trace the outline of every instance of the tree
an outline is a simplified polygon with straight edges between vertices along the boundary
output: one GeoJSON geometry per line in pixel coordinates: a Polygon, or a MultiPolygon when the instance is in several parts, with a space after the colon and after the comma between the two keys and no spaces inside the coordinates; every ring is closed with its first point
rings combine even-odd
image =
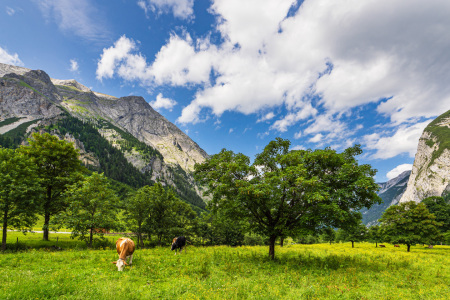
{"type": "Polygon", "coordinates": [[[144,231],[145,223],[148,220],[152,203],[153,189],[149,186],[145,186],[141,188],[134,194],[127,199],[125,206],[127,208],[124,212],[124,216],[126,217],[128,228],[132,231],[137,235],[137,244],[143,246],[143,237],[142,235],[144,231]]]}
{"type": "Polygon", "coordinates": [[[442,226],[439,228],[441,232],[445,232],[450,231],[450,202],[446,201],[443,197],[439,197],[433,196],[435,197],[429,197],[423,200],[422,203],[424,203],[430,212],[431,213],[435,215],[436,219],[436,221],[442,223],[442,226]]]}
{"type": "Polygon", "coordinates": [[[336,232],[334,228],[330,227],[325,227],[321,229],[321,237],[324,241],[328,241],[330,244],[331,246],[332,241],[334,241],[336,237],[336,232]]]}
{"type": "Polygon", "coordinates": [[[439,239],[441,235],[438,229],[441,223],[435,221],[435,216],[429,212],[425,204],[421,203],[418,204],[413,201],[401,203],[399,205],[391,206],[385,211],[380,220],[383,233],[389,242],[399,244],[407,244],[407,252],[410,252],[410,246],[419,243],[431,243],[434,241],[439,239]]]}
{"type": "Polygon", "coordinates": [[[12,226],[16,228],[29,227],[33,225],[37,218],[36,215],[39,210],[41,188],[39,184],[39,179],[36,175],[36,167],[30,159],[15,150],[0,148],[0,210],[3,230],[2,235],[2,242],[1,249],[5,251],[6,247],[7,230],[8,226],[12,226]]]}
{"type": "Polygon", "coordinates": [[[67,227],[72,229],[72,238],[78,237],[82,240],[86,242],[89,247],[92,247],[93,239],[93,235],[98,235],[103,236],[104,232],[117,227],[117,210],[115,206],[120,200],[109,186],[108,180],[104,175],[94,172],[93,174],[82,181],[70,186],[64,195],[67,197],[69,202],[68,209],[64,211],[57,217],[58,221],[66,225],[67,227]]]}
{"type": "Polygon", "coordinates": [[[206,187],[205,195],[210,196],[209,208],[213,211],[220,211],[230,218],[246,220],[252,231],[269,238],[269,256],[274,259],[276,238],[282,236],[297,236],[301,234],[315,233],[325,226],[339,227],[350,220],[357,218],[357,211],[363,207],[369,208],[372,204],[382,202],[376,194],[378,187],[372,178],[376,172],[368,165],[359,165],[354,157],[362,153],[359,146],[348,148],[342,154],[328,148],[323,150],[289,150],[290,141],[277,138],[266,146],[263,152],[257,155],[253,164],[247,156],[224,149],[204,162],[195,166],[195,178],[206,187]]]}
{"type": "Polygon", "coordinates": [[[382,242],[383,238],[383,233],[380,226],[379,225],[375,225],[368,228],[368,237],[369,241],[376,243],[376,248],[378,243],[382,242]]]}
{"type": "Polygon", "coordinates": [[[51,217],[66,209],[67,205],[65,199],[62,195],[70,184],[74,181],[74,174],[82,168],[78,156],[78,150],[74,148],[73,144],[46,133],[42,134],[34,133],[31,139],[28,139],[29,145],[20,147],[20,152],[32,158],[37,167],[37,176],[41,179],[40,183],[44,190],[44,195],[42,208],[44,217],[43,238],[45,241],[49,241],[49,226],[51,217]]]}
{"type": "Polygon", "coordinates": [[[149,189],[151,201],[149,207],[149,213],[144,230],[146,231],[148,235],[154,234],[157,236],[158,242],[161,246],[163,238],[169,238],[170,235],[179,235],[184,234],[185,228],[189,220],[194,218],[196,214],[188,204],[179,199],[171,188],[165,190],[161,183],[157,183],[149,189]]]}
{"type": "Polygon", "coordinates": [[[352,248],[354,248],[354,243],[357,242],[364,241],[367,237],[367,229],[365,225],[363,224],[361,220],[359,220],[359,222],[351,224],[348,225],[338,231],[338,239],[344,241],[350,241],[352,244],[352,248]]]}

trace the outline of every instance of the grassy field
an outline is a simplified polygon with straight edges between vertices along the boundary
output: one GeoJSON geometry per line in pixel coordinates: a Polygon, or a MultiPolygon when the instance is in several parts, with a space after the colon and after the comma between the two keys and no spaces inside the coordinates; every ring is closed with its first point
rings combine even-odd
{"type": "MultiPolygon", "coordinates": [[[[291,245],[276,248],[276,261],[267,259],[268,247],[198,247],[188,246],[187,254],[176,255],[168,248],[138,249],[135,253],[132,266],[119,273],[111,262],[118,258],[116,251],[110,248],[91,250],[86,250],[83,243],[70,240],[68,235],[52,234],[50,243],[41,241],[43,234],[29,234],[25,237],[20,233],[8,233],[8,244],[13,248],[19,236],[19,248],[30,247],[35,248],[16,252],[12,249],[0,254],[0,299],[117,299],[121,298],[134,299],[354,299],[450,299],[450,246],[437,246],[433,249],[426,249],[421,246],[412,247],[411,252],[407,253],[405,247],[395,248],[390,244],[385,248],[375,248],[374,244],[358,242],[353,250],[350,243],[341,244],[291,245]],[[59,236],[58,246],[62,247],[63,251],[51,251],[59,236]]],[[[110,237],[111,245],[116,237],[110,237]]]]}

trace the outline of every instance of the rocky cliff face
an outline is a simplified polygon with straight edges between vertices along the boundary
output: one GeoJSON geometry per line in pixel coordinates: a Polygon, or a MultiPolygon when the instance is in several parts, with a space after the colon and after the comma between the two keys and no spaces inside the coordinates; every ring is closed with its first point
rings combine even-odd
{"type": "MultiPolygon", "coordinates": [[[[122,152],[127,161],[143,174],[151,174],[151,181],[159,180],[187,193],[189,189],[199,194],[191,173],[195,163],[202,163],[207,157],[207,153],[179,129],[156,111],[141,97],[134,96],[118,98],[93,91],[74,80],[65,80],[51,79],[44,71],[34,70],[2,64],[0,62],[0,122],[7,120],[6,125],[0,126],[0,134],[10,131],[21,124],[32,121],[36,121],[32,126],[40,128],[50,126],[57,123],[66,112],[70,113],[73,117],[93,125],[100,134],[114,147],[122,152]],[[139,145],[138,140],[156,150],[155,154],[149,155],[150,151],[143,146],[139,146],[141,150],[134,149],[130,144],[139,145]],[[8,120],[16,120],[13,124],[8,120]]],[[[81,151],[83,162],[93,166],[99,166],[99,161],[93,154],[84,150],[83,144],[72,135],[63,134],[59,137],[69,139],[81,151]]]]}
{"type": "Polygon", "coordinates": [[[419,141],[417,152],[415,158],[411,175],[409,179],[407,189],[400,200],[400,202],[414,201],[419,202],[428,197],[433,196],[442,196],[443,192],[449,188],[450,178],[450,110],[430,123],[424,131],[419,141]]]}

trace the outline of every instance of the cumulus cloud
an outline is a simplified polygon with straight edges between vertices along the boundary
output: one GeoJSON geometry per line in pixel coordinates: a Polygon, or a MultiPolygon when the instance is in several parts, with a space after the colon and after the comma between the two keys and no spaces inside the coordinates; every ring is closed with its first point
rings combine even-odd
{"type": "Polygon", "coordinates": [[[74,72],[78,72],[79,67],[78,62],[74,59],[70,59],[70,71],[74,72]]]}
{"type": "Polygon", "coordinates": [[[166,109],[170,111],[172,111],[172,109],[177,103],[176,101],[169,98],[164,98],[161,92],[157,96],[155,101],[150,102],[150,104],[155,110],[166,109]]]}
{"type": "Polygon", "coordinates": [[[8,51],[0,47],[0,63],[9,64],[11,65],[22,66],[24,65],[22,61],[20,60],[18,55],[17,53],[11,54],[7,52],[8,51]]]}
{"type": "Polygon", "coordinates": [[[412,164],[402,164],[393,169],[386,174],[386,176],[389,180],[394,178],[401,174],[402,173],[406,171],[411,171],[413,166],[412,164]]]}
{"type": "Polygon", "coordinates": [[[103,17],[90,0],[79,0],[75,1],[69,0],[33,0],[39,8],[47,21],[55,21],[58,25],[60,30],[64,32],[70,32],[87,40],[97,42],[104,42],[109,34],[103,21],[103,17]]]}
{"type": "MultiPolygon", "coordinates": [[[[203,121],[211,114],[219,118],[225,111],[235,111],[244,114],[261,114],[272,108],[283,106],[287,111],[276,120],[271,116],[271,130],[285,132],[293,126],[300,124],[307,126],[302,135],[311,142],[335,141],[344,134],[346,144],[355,141],[350,130],[342,117],[352,115],[357,108],[371,103],[377,107],[376,112],[390,119],[394,131],[365,137],[365,142],[375,153],[374,157],[391,157],[404,152],[414,153],[422,123],[413,124],[418,120],[438,115],[447,110],[450,102],[450,53],[450,39],[447,28],[450,28],[450,1],[428,0],[425,6],[421,0],[400,0],[304,0],[296,12],[291,11],[297,0],[272,0],[213,0],[209,11],[216,16],[216,30],[222,38],[220,43],[211,43],[209,36],[193,38],[188,34],[173,34],[152,61],[148,61],[135,47],[120,59],[113,60],[110,76],[116,74],[127,80],[138,80],[145,85],[168,85],[195,88],[195,97],[183,110],[177,121],[181,123],[195,123],[203,121]],[[389,150],[383,143],[400,140],[407,137],[404,145],[396,145],[389,150]]],[[[141,0],[137,3],[157,12],[165,6],[167,11],[175,7],[172,1],[141,0]]]]}
{"type": "Polygon", "coordinates": [[[371,158],[378,158],[385,159],[394,157],[402,153],[408,153],[410,157],[414,157],[419,139],[425,128],[429,123],[429,121],[421,122],[410,126],[404,125],[399,126],[394,133],[388,133],[384,136],[383,134],[377,133],[364,136],[364,140],[366,148],[375,151],[371,158]]]}
{"type": "Polygon", "coordinates": [[[182,19],[190,19],[194,17],[194,12],[193,8],[194,4],[194,0],[149,0],[143,1],[145,0],[139,0],[137,3],[139,7],[140,7],[145,11],[146,16],[149,11],[159,14],[168,13],[172,12],[173,16],[182,19]]]}

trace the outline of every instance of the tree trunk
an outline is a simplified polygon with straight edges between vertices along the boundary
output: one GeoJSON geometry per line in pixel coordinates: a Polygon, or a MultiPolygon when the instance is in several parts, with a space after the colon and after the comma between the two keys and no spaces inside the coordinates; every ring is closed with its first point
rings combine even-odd
{"type": "Polygon", "coordinates": [[[7,210],[5,210],[4,215],[3,224],[2,241],[1,249],[2,251],[6,250],[6,246],[7,230],[7,216],[8,218],[7,210]]]}
{"type": "Polygon", "coordinates": [[[407,244],[407,252],[410,252],[410,244],[407,244]]]}
{"type": "Polygon", "coordinates": [[[332,244],[332,240],[329,241],[330,245],[332,244]]]}
{"type": "Polygon", "coordinates": [[[350,241],[352,242],[352,248],[354,248],[354,241],[350,241]]]}
{"type": "Polygon", "coordinates": [[[280,247],[283,247],[284,245],[284,237],[282,237],[284,236],[280,237],[280,247]]]}
{"type": "Polygon", "coordinates": [[[93,235],[93,228],[90,228],[90,234],[88,246],[91,248],[92,247],[93,235]]]}
{"type": "Polygon", "coordinates": [[[274,260],[275,254],[275,242],[277,237],[276,235],[272,235],[271,237],[270,235],[269,242],[269,257],[273,260],[274,260]]]}
{"type": "Polygon", "coordinates": [[[376,243],[376,248],[377,246],[377,241],[376,243]]]}
{"type": "Polygon", "coordinates": [[[45,212],[44,220],[43,233],[43,240],[45,241],[49,241],[49,228],[50,214],[49,212],[45,212]]]}

